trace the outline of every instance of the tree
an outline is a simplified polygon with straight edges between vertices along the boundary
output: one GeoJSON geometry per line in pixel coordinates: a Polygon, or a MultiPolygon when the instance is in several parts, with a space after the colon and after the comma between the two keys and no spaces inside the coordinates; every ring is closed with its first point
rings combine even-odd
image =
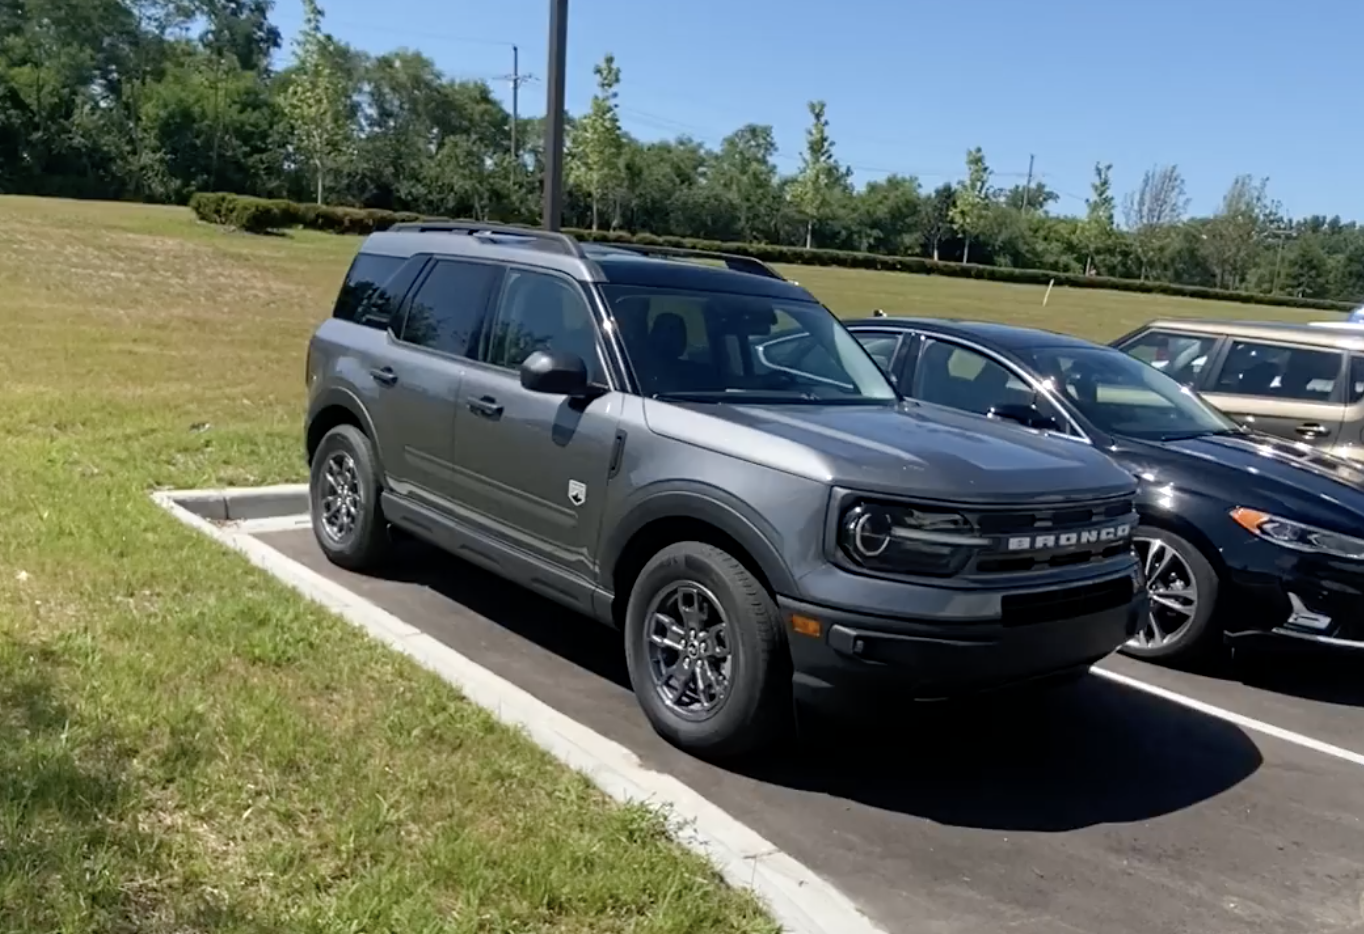
{"type": "Polygon", "coordinates": [[[294,41],[295,62],[283,98],[284,109],[290,121],[294,145],[300,156],[314,171],[317,203],[323,204],[325,191],[324,183],[347,152],[351,141],[350,90],[339,66],[336,42],[320,28],[324,13],[315,0],[303,0],[304,14],[303,26],[294,41]]]}
{"type": "Polygon", "coordinates": [[[1140,263],[1140,278],[1147,278],[1170,229],[1181,222],[1188,205],[1184,181],[1176,165],[1164,165],[1151,168],[1146,171],[1138,188],[1126,196],[1124,202],[1124,222],[1133,239],[1140,263]]]}
{"type": "Polygon", "coordinates": [[[1234,179],[1223,198],[1220,209],[1207,225],[1202,238],[1205,257],[1214,274],[1216,287],[1234,289],[1243,285],[1259,247],[1258,237],[1265,228],[1265,220],[1271,209],[1267,196],[1268,179],[1255,180],[1251,175],[1241,175],[1234,179]]]}
{"type": "Polygon", "coordinates": [[[706,182],[725,200],[734,219],[734,233],[740,241],[765,242],[776,234],[776,223],[779,210],[778,173],[773,161],[777,151],[773,128],[767,125],[748,124],[722,139],[719,151],[710,161],[706,182]]]}
{"type": "Polygon", "coordinates": [[[952,218],[956,197],[956,190],[951,184],[945,183],[934,190],[928,201],[923,218],[925,240],[930,249],[931,258],[937,262],[940,257],[939,252],[942,241],[950,236],[952,229],[952,218]]]}
{"type": "Polygon", "coordinates": [[[829,133],[825,101],[817,100],[807,104],[812,122],[806,133],[806,145],[800,168],[789,189],[789,197],[805,223],[805,245],[807,249],[813,247],[815,225],[831,218],[840,194],[846,191],[851,172],[836,161],[833,152],[834,145],[829,133]]]}
{"type": "Polygon", "coordinates": [[[1095,258],[1108,250],[1112,242],[1115,229],[1115,204],[1111,186],[1111,164],[1096,163],[1091,188],[1091,196],[1086,202],[1087,211],[1082,231],[1086,252],[1085,273],[1090,274],[1093,270],[1095,258]]]}
{"type": "Polygon", "coordinates": [[[599,230],[601,207],[609,201],[616,207],[613,217],[613,228],[620,222],[618,197],[624,184],[625,139],[620,124],[617,101],[621,72],[610,52],[593,69],[598,90],[591,100],[589,112],[572,126],[567,155],[569,184],[578,186],[589,194],[591,206],[591,230],[599,230]]]}
{"type": "Polygon", "coordinates": [[[913,255],[918,253],[924,238],[924,201],[917,178],[891,175],[882,180],[871,182],[866,186],[857,202],[859,211],[859,237],[858,248],[864,251],[901,255],[913,255]]]}
{"type": "Polygon", "coordinates": [[[981,147],[976,147],[966,152],[967,175],[957,186],[953,205],[949,214],[950,221],[964,239],[963,262],[968,264],[972,238],[983,233],[991,206],[988,193],[991,174],[981,147]]]}

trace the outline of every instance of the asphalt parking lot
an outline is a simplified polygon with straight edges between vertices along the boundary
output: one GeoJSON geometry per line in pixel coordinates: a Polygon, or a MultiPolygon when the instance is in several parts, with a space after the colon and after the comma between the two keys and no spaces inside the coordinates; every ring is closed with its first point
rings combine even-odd
{"type": "MultiPolygon", "coordinates": [[[[887,931],[919,934],[1241,932],[1335,934],[1364,931],[1364,767],[1100,677],[1025,703],[956,705],[874,712],[875,724],[825,744],[732,773],[676,752],[653,734],[633,699],[616,634],[443,555],[414,544],[386,579],[351,575],[325,562],[307,529],[261,534],[259,540],[346,587],[674,775],[839,887],[887,931]]],[[[1248,686],[1226,670],[1196,676],[1114,657],[1104,667],[1216,707],[1355,752],[1364,752],[1364,661],[1275,658],[1248,686]]]]}

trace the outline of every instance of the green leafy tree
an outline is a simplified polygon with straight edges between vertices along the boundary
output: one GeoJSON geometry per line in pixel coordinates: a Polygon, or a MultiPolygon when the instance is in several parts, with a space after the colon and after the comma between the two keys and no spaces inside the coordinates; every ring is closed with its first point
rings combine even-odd
{"type": "Polygon", "coordinates": [[[1202,237],[1204,255],[1215,276],[1215,285],[1220,288],[1236,289],[1245,282],[1261,246],[1260,238],[1272,209],[1267,196],[1268,179],[1255,180],[1251,175],[1241,175],[1234,179],[1224,196],[1219,210],[1208,223],[1202,237]]]}
{"type": "Polygon", "coordinates": [[[1188,205],[1184,179],[1176,165],[1154,166],[1145,171],[1139,187],[1125,196],[1124,203],[1124,221],[1139,259],[1139,278],[1146,279],[1155,272],[1162,252],[1173,245],[1172,230],[1183,221],[1188,205]]]}
{"type": "Polygon", "coordinates": [[[324,13],[315,0],[303,0],[304,16],[303,26],[294,41],[295,63],[283,96],[283,108],[289,119],[296,151],[313,172],[317,203],[323,203],[326,182],[349,152],[352,139],[350,87],[341,68],[336,42],[320,28],[324,13]]]}
{"type": "Polygon", "coordinates": [[[1086,201],[1087,210],[1082,232],[1086,252],[1085,269],[1086,274],[1092,274],[1097,258],[1109,251],[1115,235],[1115,203],[1111,183],[1112,164],[1096,163],[1091,188],[1091,195],[1086,201]]]}
{"type": "Polygon", "coordinates": [[[617,100],[621,74],[613,55],[608,53],[594,68],[597,90],[591,101],[589,112],[575,123],[569,138],[566,157],[568,181],[586,191],[590,199],[592,231],[599,230],[601,209],[608,204],[617,206],[613,227],[618,223],[618,200],[624,186],[625,164],[625,139],[620,123],[617,100]]]}
{"type": "Polygon", "coordinates": [[[817,100],[807,104],[812,122],[806,133],[806,144],[799,171],[789,187],[788,196],[805,224],[805,248],[813,248],[815,225],[832,218],[841,194],[847,190],[851,172],[840,164],[834,156],[834,145],[829,133],[825,102],[817,100]]]}
{"type": "Polygon", "coordinates": [[[963,262],[969,264],[972,239],[984,233],[991,207],[989,188],[991,173],[981,147],[975,147],[966,153],[967,175],[956,188],[954,201],[949,216],[951,223],[964,239],[963,262]]]}
{"type": "Polygon", "coordinates": [[[943,241],[949,238],[952,232],[952,215],[956,197],[956,190],[951,184],[945,183],[936,189],[928,199],[923,216],[923,237],[930,250],[930,257],[937,262],[940,258],[940,246],[943,241]]]}

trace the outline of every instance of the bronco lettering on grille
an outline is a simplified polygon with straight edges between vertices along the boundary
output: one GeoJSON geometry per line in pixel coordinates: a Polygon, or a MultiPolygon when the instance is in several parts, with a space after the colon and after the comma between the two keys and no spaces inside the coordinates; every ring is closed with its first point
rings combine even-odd
{"type": "Polygon", "coordinates": [[[1027,536],[1010,537],[1007,541],[1007,551],[1029,551],[1049,549],[1061,549],[1094,544],[1119,542],[1129,537],[1132,530],[1130,522],[1102,528],[1027,536]]]}

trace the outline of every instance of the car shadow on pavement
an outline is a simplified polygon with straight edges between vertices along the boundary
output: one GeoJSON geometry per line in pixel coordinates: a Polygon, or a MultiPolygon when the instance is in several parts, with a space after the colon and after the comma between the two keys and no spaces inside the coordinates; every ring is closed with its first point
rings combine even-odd
{"type": "MultiPolygon", "coordinates": [[[[1238,727],[1091,675],[1070,686],[1032,694],[1011,694],[965,702],[879,706],[861,719],[826,721],[800,740],[758,760],[722,767],[705,764],[667,745],[648,728],[631,692],[619,634],[460,561],[412,542],[383,578],[420,585],[581,670],[563,670],[553,683],[521,684],[564,712],[634,749],[648,764],[671,772],[704,794],[737,800],[761,792],[753,782],[807,792],[951,825],[1002,830],[1057,832],[1095,825],[1141,821],[1177,812],[1223,793],[1252,775],[1263,762],[1256,746],[1238,727]]],[[[510,657],[505,647],[490,657],[494,666],[510,657]]]]}
{"type": "Polygon", "coordinates": [[[1272,648],[1265,648],[1234,659],[1229,652],[1221,655],[1197,673],[1242,683],[1249,687],[1311,701],[1339,706],[1364,708],[1364,653],[1347,649],[1314,648],[1310,651],[1304,650],[1275,652],[1272,648]]]}
{"type": "Polygon", "coordinates": [[[747,770],[765,782],[830,795],[881,809],[915,815],[945,825],[997,830],[1059,832],[1102,824],[1140,822],[1180,811],[1223,793],[1253,775],[1264,761],[1254,742],[1236,726],[1091,675],[1075,684],[1029,695],[1004,696],[952,703],[905,705],[890,716],[884,707],[874,712],[875,728],[841,720],[822,722],[816,735],[800,748],[747,770]]]}

